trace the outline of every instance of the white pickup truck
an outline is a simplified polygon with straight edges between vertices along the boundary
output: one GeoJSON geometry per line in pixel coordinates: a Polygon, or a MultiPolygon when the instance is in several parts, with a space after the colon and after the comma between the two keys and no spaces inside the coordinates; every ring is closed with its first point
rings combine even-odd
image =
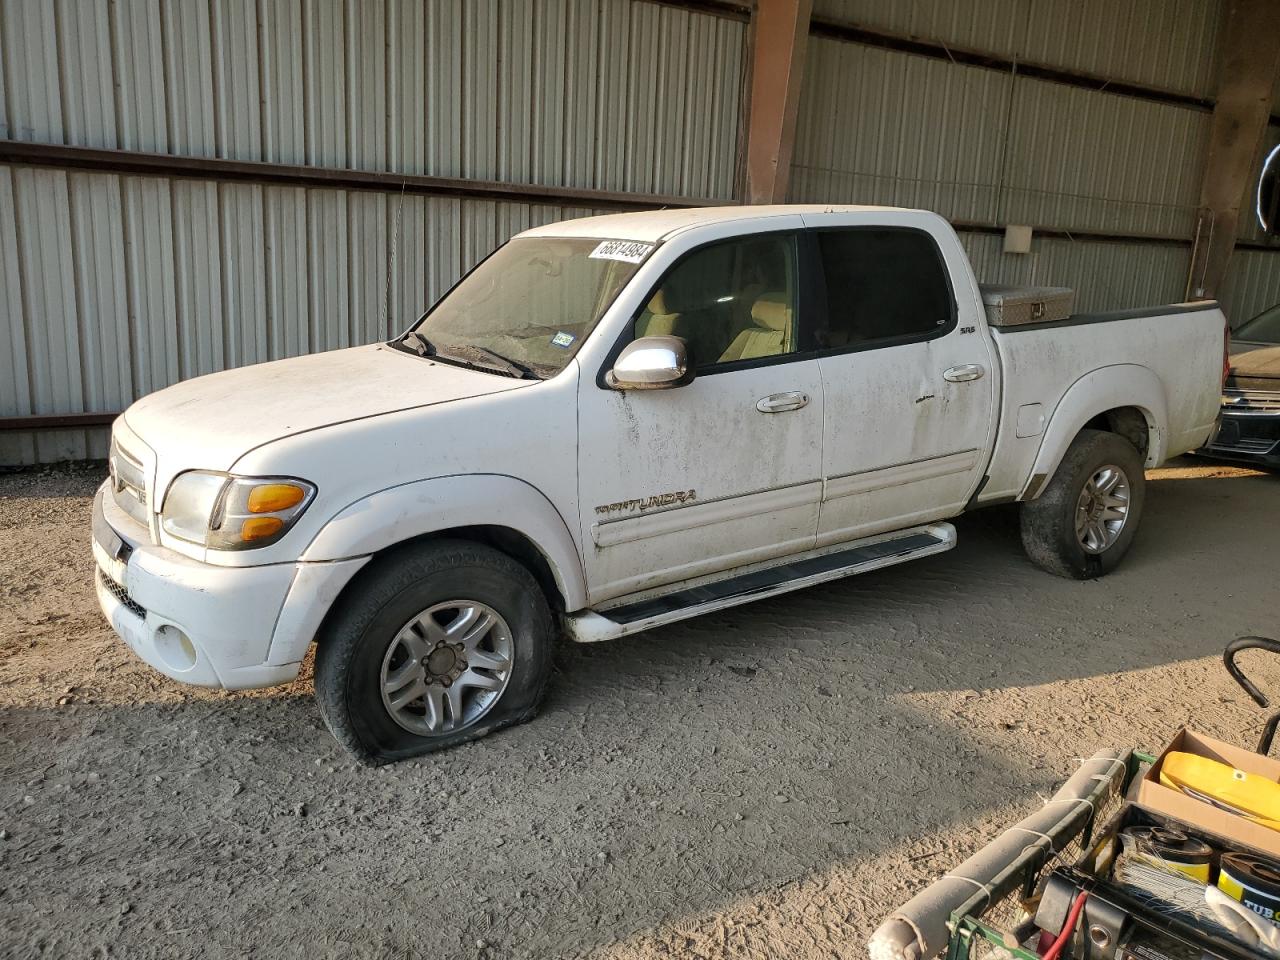
{"type": "Polygon", "coordinates": [[[1021,501],[1023,541],[1032,560],[1055,574],[1085,579],[1109,572],[1129,547],[1141,516],[1145,468],[1205,443],[1218,416],[1225,322],[1213,302],[1002,327],[989,324],[978,285],[957,236],[942,218],[924,211],[863,207],[772,206],[617,214],[543,226],[520,233],[469,273],[400,339],[244,368],[187,381],[137,401],[114,424],[109,478],[95,499],[93,528],[98,600],[114,628],[143,660],[175,680],[236,690],[290,682],[314,642],[316,699],[334,736],[365,762],[378,763],[436,750],[533,716],[548,679],[556,634],[593,642],[946,550],[956,543],[950,517],[987,504],[1021,501]]]}

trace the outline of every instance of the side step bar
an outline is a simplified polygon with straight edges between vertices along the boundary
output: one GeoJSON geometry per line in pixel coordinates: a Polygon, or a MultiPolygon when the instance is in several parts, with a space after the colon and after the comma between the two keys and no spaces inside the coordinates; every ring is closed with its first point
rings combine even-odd
{"type": "Polygon", "coordinates": [[[825,553],[810,552],[776,564],[725,579],[702,584],[647,598],[627,601],[600,611],[586,611],[563,618],[566,631],[576,642],[594,642],[619,637],[708,613],[949,550],[956,544],[956,531],[950,523],[937,523],[847,545],[825,553]]]}

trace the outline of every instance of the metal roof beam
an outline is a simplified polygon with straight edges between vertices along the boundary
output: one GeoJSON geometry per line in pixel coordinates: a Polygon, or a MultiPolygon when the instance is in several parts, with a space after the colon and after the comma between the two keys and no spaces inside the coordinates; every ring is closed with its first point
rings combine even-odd
{"type": "Polygon", "coordinates": [[[186,178],[219,182],[247,182],[311,188],[341,189],[460,197],[530,203],[627,210],[722,205],[723,200],[493,181],[412,174],[199,157],[0,139],[0,163],[44,166],[124,174],[186,178]]]}
{"type": "Polygon", "coordinates": [[[1280,67],[1280,4],[1274,0],[1229,0],[1225,11],[1226,23],[1207,155],[1201,182],[1201,194],[1187,295],[1194,298],[1216,298],[1236,243],[1242,206],[1251,194],[1251,175],[1268,125],[1274,86],[1280,67]]]}
{"type": "Polygon", "coordinates": [[[783,203],[786,198],[796,131],[796,120],[804,73],[804,62],[810,27],[812,0],[759,0],[752,15],[749,48],[750,67],[745,145],[745,174],[744,201],[753,204],[783,203]]]}

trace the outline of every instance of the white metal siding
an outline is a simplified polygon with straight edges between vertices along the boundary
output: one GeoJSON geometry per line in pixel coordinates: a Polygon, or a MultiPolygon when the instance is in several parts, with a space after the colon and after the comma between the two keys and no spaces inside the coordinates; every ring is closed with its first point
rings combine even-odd
{"type": "Polygon", "coordinates": [[[1231,326],[1236,326],[1268,308],[1280,303],[1280,248],[1273,250],[1237,249],[1233,254],[1220,298],[1231,326]]]}
{"type": "Polygon", "coordinates": [[[815,38],[810,41],[797,131],[790,195],[795,201],[866,202],[929,208],[953,218],[989,222],[995,219],[1011,78],[993,70],[970,67],[844,42],[815,38]]]}
{"type": "Polygon", "coordinates": [[[805,201],[880,202],[933,209],[955,219],[997,224],[1024,223],[1053,228],[1188,237],[1193,231],[1210,120],[1207,112],[1099,92],[835,40],[814,39],[810,46],[793,166],[792,198],[805,201]]]}
{"type": "Polygon", "coordinates": [[[1003,197],[996,221],[1124,233],[1190,237],[1193,232],[1212,115],[1192,109],[1085,90],[1056,83],[1021,78],[1016,82],[1009,126],[1003,197]]]}
{"type": "MultiPolygon", "coordinates": [[[[0,0],[0,137],[99,148],[726,199],[733,197],[746,35],[744,22],[628,0],[0,0]]],[[[596,212],[556,206],[63,171],[0,166],[0,416],[121,410],[137,397],[182,379],[247,363],[367,342],[401,329],[481,257],[525,226],[596,212]],[[397,259],[387,300],[387,261],[394,245],[397,259]]],[[[105,455],[102,430],[0,435],[0,464],[105,455]]]]}
{"type": "Polygon", "coordinates": [[[1224,10],[1220,0],[1032,0],[1026,38],[1020,58],[1075,69],[1111,78],[1199,96],[1213,96],[1218,66],[1218,39],[1224,10]]]}
{"type": "MultiPolygon", "coordinates": [[[[1081,309],[1098,310],[1183,299],[1211,114],[1199,109],[1153,102],[853,43],[814,37],[810,44],[793,165],[792,200],[885,203],[933,209],[954,220],[998,226],[1019,223],[1055,230],[1187,238],[1187,245],[1088,242],[1036,237],[1031,255],[1003,255],[999,236],[968,235],[983,280],[1074,286],[1081,309]]],[[[874,8],[886,15],[910,7],[914,17],[935,9],[953,28],[968,23],[955,5],[887,5],[874,8]]],[[[983,21],[1001,4],[974,5],[974,18],[983,21]]]]}
{"type": "MultiPolygon", "coordinates": [[[[0,166],[0,300],[8,349],[0,351],[0,399],[5,415],[120,410],[136,397],[183,379],[234,366],[379,340],[401,330],[466,270],[512,234],[533,225],[600,212],[559,206],[242,184],[212,184],[186,180],[0,166]],[[384,308],[390,244],[397,244],[390,301],[384,308]]],[[[38,434],[0,433],[0,462],[19,463],[105,455],[101,431],[60,431],[38,434]]]]}
{"type": "Polygon", "coordinates": [[[265,0],[55,0],[0,0],[0,48],[4,65],[0,94],[0,136],[39,142],[133,149],[175,154],[727,199],[732,197],[747,25],[734,20],[633,0],[265,0]]]}
{"type": "Polygon", "coordinates": [[[1041,238],[1034,242],[1032,253],[1025,255],[1003,254],[1003,238],[999,235],[960,233],[962,242],[968,252],[979,282],[1021,285],[1071,286],[1076,292],[1075,312],[1093,312],[1181,301],[1184,297],[1186,279],[1190,264],[1190,248],[1173,245],[1041,238]]]}
{"type": "MultiPolygon", "coordinates": [[[[164,95],[166,70],[160,0],[119,0],[109,6],[112,54],[109,71],[98,75],[103,88],[114,88],[116,145],[120,149],[163,153],[169,150],[167,111],[164,95]]],[[[51,137],[41,137],[33,130],[25,136],[13,135],[17,138],[58,142],[51,137]]]]}
{"type": "Polygon", "coordinates": [[[957,2],[953,0],[814,0],[814,16],[914,36],[1013,59],[1030,61],[1197,96],[1212,96],[1217,69],[1218,37],[1222,19],[1222,0],[985,0],[981,2],[957,2]]]}

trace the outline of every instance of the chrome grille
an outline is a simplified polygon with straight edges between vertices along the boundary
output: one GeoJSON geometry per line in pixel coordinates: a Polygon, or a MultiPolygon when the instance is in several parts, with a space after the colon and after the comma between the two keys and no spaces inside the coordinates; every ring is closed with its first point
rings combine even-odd
{"type": "Polygon", "coordinates": [[[146,473],[142,463],[126,451],[113,439],[108,463],[113,500],[118,507],[134,520],[143,526],[149,528],[146,473]]]}
{"type": "Polygon", "coordinates": [[[1223,410],[1227,412],[1261,412],[1280,413],[1280,392],[1267,392],[1225,389],[1222,393],[1222,400],[1223,410]]]}

